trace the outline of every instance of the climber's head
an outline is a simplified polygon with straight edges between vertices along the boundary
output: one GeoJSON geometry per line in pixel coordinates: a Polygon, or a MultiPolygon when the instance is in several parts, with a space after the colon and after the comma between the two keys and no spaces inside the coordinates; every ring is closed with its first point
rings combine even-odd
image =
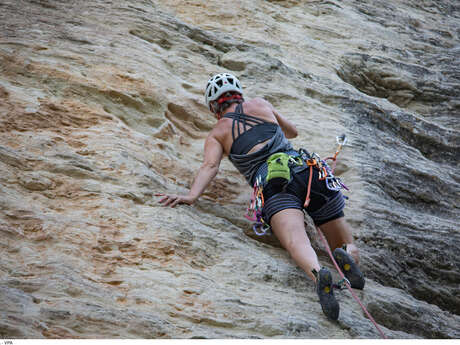
{"type": "Polygon", "coordinates": [[[205,102],[209,109],[214,113],[218,115],[222,113],[231,103],[239,102],[243,102],[243,92],[239,80],[231,74],[227,73],[220,73],[209,79],[206,87],[205,96],[205,102]]]}

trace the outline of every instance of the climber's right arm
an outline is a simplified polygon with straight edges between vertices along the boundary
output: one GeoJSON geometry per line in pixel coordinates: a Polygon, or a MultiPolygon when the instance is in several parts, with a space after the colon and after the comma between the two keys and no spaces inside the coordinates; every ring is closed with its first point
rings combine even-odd
{"type": "Polygon", "coordinates": [[[219,169],[220,163],[223,157],[223,148],[219,141],[214,136],[212,131],[205,142],[204,151],[204,160],[193,182],[190,190],[188,194],[184,196],[176,195],[171,195],[157,194],[157,196],[164,196],[159,202],[165,206],[175,207],[179,203],[192,204],[198,199],[213,179],[217,174],[219,169]]]}
{"type": "Polygon", "coordinates": [[[213,136],[212,132],[208,137],[205,142],[204,153],[204,160],[192,185],[190,191],[188,195],[193,201],[193,202],[197,200],[217,174],[219,169],[220,163],[223,157],[223,148],[219,141],[213,136]]]}

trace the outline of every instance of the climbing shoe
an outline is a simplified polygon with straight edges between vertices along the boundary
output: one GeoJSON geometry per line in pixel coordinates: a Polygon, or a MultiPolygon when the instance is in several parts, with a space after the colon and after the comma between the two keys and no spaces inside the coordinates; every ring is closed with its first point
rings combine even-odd
{"type": "Polygon", "coordinates": [[[337,248],[333,251],[333,255],[337,263],[346,277],[350,283],[350,287],[358,289],[363,289],[365,284],[364,276],[357,265],[354,261],[350,254],[348,254],[344,248],[337,248]]]}
{"type": "Polygon", "coordinates": [[[333,288],[332,277],[331,273],[328,268],[322,267],[318,273],[315,269],[313,272],[317,279],[316,286],[316,290],[319,297],[320,302],[323,312],[329,319],[333,320],[337,320],[339,315],[340,306],[334,295],[333,288]]]}

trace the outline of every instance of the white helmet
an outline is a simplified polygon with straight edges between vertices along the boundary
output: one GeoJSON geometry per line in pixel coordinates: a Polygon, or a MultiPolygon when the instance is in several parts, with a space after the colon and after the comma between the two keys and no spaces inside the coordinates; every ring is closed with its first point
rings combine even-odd
{"type": "Polygon", "coordinates": [[[243,92],[239,81],[236,77],[231,74],[227,73],[221,73],[216,75],[209,79],[206,87],[205,96],[205,102],[209,109],[210,105],[210,102],[216,100],[223,94],[230,91],[235,91],[243,95],[243,92]]]}

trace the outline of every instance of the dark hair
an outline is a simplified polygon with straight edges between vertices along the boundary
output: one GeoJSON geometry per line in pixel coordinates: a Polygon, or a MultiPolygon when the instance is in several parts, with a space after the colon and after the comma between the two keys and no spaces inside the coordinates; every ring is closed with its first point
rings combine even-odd
{"type": "Polygon", "coordinates": [[[212,107],[214,111],[214,113],[219,114],[223,113],[231,104],[236,103],[242,103],[244,102],[244,98],[234,99],[230,99],[225,101],[221,103],[217,103],[219,99],[225,97],[229,97],[238,92],[226,92],[226,93],[220,96],[218,100],[212,102],[212,107]]]}

